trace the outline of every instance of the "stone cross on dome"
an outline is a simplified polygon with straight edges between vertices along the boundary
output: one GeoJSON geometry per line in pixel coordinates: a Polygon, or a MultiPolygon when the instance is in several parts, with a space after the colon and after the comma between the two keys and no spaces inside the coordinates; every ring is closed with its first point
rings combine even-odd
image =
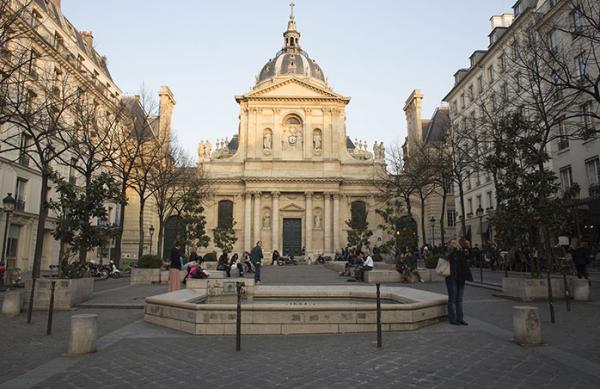
{"type": "Polygon", "coordinates": [[[292,21],[295,17],[294,16],[294,12],[295,2],[296,1],[292,0],[290,4],[291,10],[290,18],[292,21]]]}

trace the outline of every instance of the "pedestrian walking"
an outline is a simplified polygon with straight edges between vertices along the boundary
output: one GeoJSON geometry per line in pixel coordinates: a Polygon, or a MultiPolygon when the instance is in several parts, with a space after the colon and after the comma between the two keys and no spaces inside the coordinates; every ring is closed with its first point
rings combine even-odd
{"type": "Polygon", "coordinates": [[[450,275],[445,279],[448,295],[448,316],[450,324],[455,325],[469,325],[464,320],[463,302],[464,290],[466,281],[473,281],[473,279],[468,261],[469,245],[468,241],[462,239],[459,241],[454,240],[450,242],[450,250],[447,258],[450,264],[450,275]]]}
{"type": "Polygon", "coordinates": [[[582,278],[589,279],[589,274],[587,268],[588,263],[589,265],[590,259],[590,253],[587,246],[587,242],[580,242],[577,247],[574,251],[573,255],[573,259],[577,273],[577,277],[580,279],[582,278]]]}
{"type": "Polygon", "coordinates": [[[176,291],[180,289],[180,274],[182,267],[181,248],[180,242],[176,242],[174,247],[171,250],[170,257],[169,280],[169,292],[176,291]]]}
{"type": "Polygon", "coordinates": [[[250,257],[251,261],[254,266],[255,276],[255,280],[256,284],[260,284],[261,280],[261,262],[263,258],[262,246],[262,242],[258,241],[255,247],[251,250],[250,257]]]}

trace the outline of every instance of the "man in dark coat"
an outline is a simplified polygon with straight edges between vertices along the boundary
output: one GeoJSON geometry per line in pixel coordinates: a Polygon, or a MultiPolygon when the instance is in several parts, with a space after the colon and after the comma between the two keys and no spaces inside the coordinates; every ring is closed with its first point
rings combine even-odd
{"type": "Polygon", "coordinates": [[[581,242],[578,246],[573,253],[573,260],[577,271],[577,275],[579,279],[584,278],[589,279],[589,274],[587,268],[587,266],[590,260],[590,255],[586,242],[581,242]]]}
{"type": "Polygon", "coordinates": [[[463,297],[466,281],[473,281],[472,275],[470,269],[468,260],[469,252],[469,242],[463,239],[459,241],[453,240],[450,244],[450,251],[447,258],[450,265],[450,276],[446,277],[446,283],[448,294],[448,316],[450,324],[457,325],[468,325],[464,320],[463,305],[463,297]]]}
{"type": "Polygon", "coordinates": [[[261,280],[261,262],[263,258],[262,246],[262,242],[258,241],[255,247],[251,251],[250,258],[255,268],[255,280],[256,284],[260,284],[261,280]]]}

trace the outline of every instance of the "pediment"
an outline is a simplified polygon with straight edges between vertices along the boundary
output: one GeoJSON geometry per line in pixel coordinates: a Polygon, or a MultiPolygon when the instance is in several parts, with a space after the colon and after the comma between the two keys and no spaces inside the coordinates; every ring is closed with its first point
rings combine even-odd
{"type": "Polygon", "coordinates": [[[304,208],[292,203],[284,207],[280,208],[280,211],[304,211],[304,208]]]}
{"type": "Polygon", "coordinates": [[[244,98],[317,98],[338,99],[345,100],[348,99],[331,91],[301,80],[295,79],[289,79],[262,87],[245,95],[244,98]]]}

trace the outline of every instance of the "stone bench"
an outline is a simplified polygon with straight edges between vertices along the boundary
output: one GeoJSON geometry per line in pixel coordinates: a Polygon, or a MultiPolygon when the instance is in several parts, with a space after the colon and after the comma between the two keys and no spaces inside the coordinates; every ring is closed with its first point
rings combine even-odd
{"type": "Polygon", "coordinates": [[[420,276],[422,281],[427,283],[430,282],[445,282],[445,277],[444,277],[436,272],[435,269],[419,269],[417,270],[420,276]]]}

